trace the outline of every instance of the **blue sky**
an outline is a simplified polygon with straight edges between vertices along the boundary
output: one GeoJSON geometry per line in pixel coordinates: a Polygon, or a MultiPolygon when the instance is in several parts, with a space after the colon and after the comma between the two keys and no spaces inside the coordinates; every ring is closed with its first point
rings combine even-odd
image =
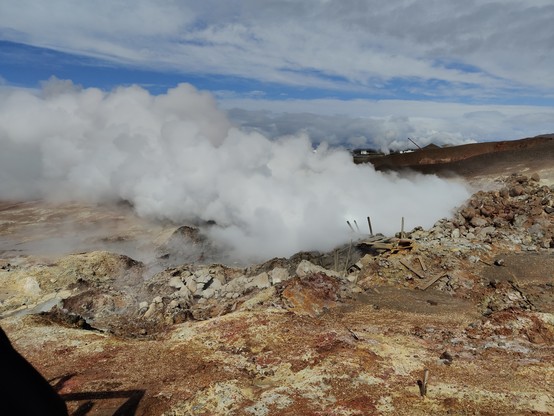
{"type": "Polygon", "coordinates": [[[50,77],[68,79],[86,88],[95,87],[108,91],[123,85],[137,84],[156,96],[184,81],[199,89],[211,91],[236,124],[274,136],[291,132],[291,125],[310,134],[315,142],[324,141],[347,146],[368,145],[402,147],[408,133],[424,143],[434,141],[457,143],[475,140],[511,139],[554,131],[554,9],[553,2],[545,0],[466,1],[444,0],[340,1],[336,0],[276,1],[133,1],[91,2],[22,0],[0,4],[0,82],[7,88],[37,88],[50,77]],[[301,115],[308,115],[305,126],[300,125],[301,115]]]}

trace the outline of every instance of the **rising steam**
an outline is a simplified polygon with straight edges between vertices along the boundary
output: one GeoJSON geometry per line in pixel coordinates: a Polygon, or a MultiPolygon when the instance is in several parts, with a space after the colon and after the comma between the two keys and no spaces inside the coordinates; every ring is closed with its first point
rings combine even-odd
{"type": "Polygon", "coordinates": [[[320,146],[315,152],[308,137],[304,135],[288,136],[273,141],[255,132],[244,132],[232,126],[211,95],[184,84],[156,97],[136,85],[107,92],[92,88],[80,89],[70,82],[53,79],[44,84],[40,92],[21,90],[5,90],[0,97],[0,199],[16,200],[38,198],[100,202],[124,200],[130,201],[140,215],[158,219],[169,219],[177,224],[215,222],[206,232],[221,246],[230,249],[234,256],[251,259],[292,254],[300,250],[326,250],[351,238],[346,219],[364,221],[368,215],[372,217],[375,231],[390,234],[398,231],[401,217],[407,217],[407,227],[429,226],[467,198],[469,192],[463,185],[431,176],[415,175],[410,178],[376,172],[370,165],[354,165],[348,152],[320,146]]]}

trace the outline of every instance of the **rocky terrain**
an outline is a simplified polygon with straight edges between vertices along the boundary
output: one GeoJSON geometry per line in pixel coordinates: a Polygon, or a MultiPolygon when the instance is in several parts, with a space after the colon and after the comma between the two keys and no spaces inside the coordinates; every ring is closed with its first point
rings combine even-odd
{"type": "Polygon", "coordinates": [[[158,226],[156,240],[149,243],[157,252],[157,266],[144,256],[146,248],[136,243],[146,234],[146,225],[125,215],[125,211],[75,205],[47,206],[38,202],[21,204],[5,203],[0,208],[0,324],[17,348],[50,382],[65,399],[71,414],[103,415],[122,414],[155,415],[407,415],[451,414],[458,415],[554,415],[554,167],[531,159],[528,172],[469,175],[478,191],[449,218],[439,219],[431,229],[417,228],[391,237],[354,234],[352,243],[328,253],[301,252],[289,258],[276,258],[258,265],[236,266],[210,263],[209,244],[193,227],[158,226]],[[69,233],[85,217],[90,248],[98,242],[98,250],[80,252],[77,242],[68,255],[53,256],[47,248],[64,223],[69,233]],[[175,263],[175,251],[184,249],[190,262],[175,263]],[[110,224],[108,234],[99,231],[95,221],[110,224]]]}

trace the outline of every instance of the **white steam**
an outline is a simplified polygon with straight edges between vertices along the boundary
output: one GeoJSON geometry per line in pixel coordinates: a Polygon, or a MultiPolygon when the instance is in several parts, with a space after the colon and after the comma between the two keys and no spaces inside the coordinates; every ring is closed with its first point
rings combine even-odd
{"type": "Polygon", "coordinates": [[[211,95],[182,84],[163,95],[153,96],[139,86],[120,88],[108,93],[93,88],[81,89],[66,81],[50,80],[38,94],[23,90],[3,91],[0,96],[0,199],[19,199],[42,198],[59,200],[114,201],[122,199],[130,201],[140,215],[173,221],[178,224],[216,221],[207,231],[218,244],[231,250],[234,256],[251,259],[290,255],[301,250],[327,250],[352,238],[345,220],[357,220],[360,225],[371,215],[375,231],[391,234],[399,230],[401,217],[406,216],[406,228],[421,225],[427,227],[469,197],[464,185],[430,176],[416,175],[410,178],[376,172],[370,165],[354,165],[348,152],[320,147],[315,151],[306,135],[288,136],[273,141],[258,133],[242,131],[232,126],[211,95]]]}

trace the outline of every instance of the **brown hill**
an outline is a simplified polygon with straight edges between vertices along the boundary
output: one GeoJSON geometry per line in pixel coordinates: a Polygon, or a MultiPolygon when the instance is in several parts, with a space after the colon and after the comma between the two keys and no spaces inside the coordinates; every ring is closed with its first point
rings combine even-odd
{"type": "Polygon", "coordinates": [[[539,172],[544,171],[548,176],[554,165],[554,134],[549,134],[519,140],[478,143],[447,147],[428,147],[408,153],[401,153],[372,157],[356,156],[353,160],[357,163],[372,163],[378,171],[409,169],[424,173],[435,173],[443,175],[460,175],[470,179],[486,176],[496,176],[516,172],[531,170],[539,172]]]}

